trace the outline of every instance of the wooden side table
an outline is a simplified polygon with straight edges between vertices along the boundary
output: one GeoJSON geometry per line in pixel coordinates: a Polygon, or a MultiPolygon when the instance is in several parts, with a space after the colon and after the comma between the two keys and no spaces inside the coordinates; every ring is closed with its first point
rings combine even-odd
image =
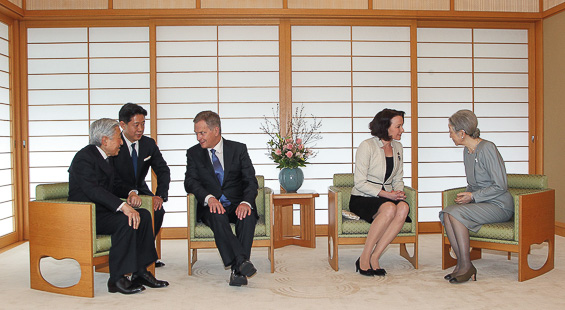
{"type": "Polygon", "coordinates": [[[281,193],[273,195],[274,219],[275,222],[274,227],[274,248],[279,248],[288,245],[298,245],[298,246],[314,248],[316,247],[316,242],[315,235],[316,231],[315,226],[315,198],[320,196],[318,193],[311,191],[300,191],[297,193],[281,193]],[[300,236],[289,236],[283,235],[283,207],[291,207],[295,204],[300,204],[300,236]]]}

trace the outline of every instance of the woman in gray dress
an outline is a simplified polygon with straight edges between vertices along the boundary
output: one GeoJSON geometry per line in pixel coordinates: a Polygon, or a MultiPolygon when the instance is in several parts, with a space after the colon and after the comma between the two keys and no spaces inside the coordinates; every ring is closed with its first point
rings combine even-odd
{"type": "Polygon", "coordinates": [[[453,204],[440,211],[439,217],[444,227],[453,250],[457,258],[457,264],[453,272],[443,277],[451,283],[459,283],[467,281],[472,278],[476,281],[476,269],[470,261],[470,242],[469,231],[478,232],[483,224],[508,221],[512,217],[514,212],[513,199],[507,188],[507,177],[504,162],[494,143],[480,138],[480,131],[477,127],[478,122],[474,113],[469,110],[460,110],[449,118],[449,128],[450,136],[455,144],[464,146],[464,165],[468,185],[466,191],[457,195],[453,204]]]}

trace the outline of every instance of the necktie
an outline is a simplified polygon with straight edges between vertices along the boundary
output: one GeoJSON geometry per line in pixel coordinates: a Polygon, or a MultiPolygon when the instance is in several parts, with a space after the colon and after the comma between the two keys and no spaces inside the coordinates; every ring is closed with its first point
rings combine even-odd
{"type": "MultiPolygon", "coordinates": [[[[212,161],[214,169],[215,174],[221,185],[223,185],[224,173],[224,171],[219,159],[215,153],[216,153],[216,149],[211,149],[212,157],[212,161]]],[[[222,194],[220,198],[220,202],[225,206],[229,206],[231,204],[229,200],[222,194]]]]}
{"type": "Polygon", "coordinates": [[[138,159],[137,152],[135,147],[135,143],[132,143],[132,153],[131,155],[133,164],[134,172],[135,176],[137,176],[137,163],[138,159]]]}

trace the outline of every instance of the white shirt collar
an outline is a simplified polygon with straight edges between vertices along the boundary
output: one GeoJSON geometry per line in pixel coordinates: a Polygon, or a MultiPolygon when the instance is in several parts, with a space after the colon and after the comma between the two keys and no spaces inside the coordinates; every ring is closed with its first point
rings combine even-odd
{"type": "Polygon", "coordinates": [[[221,138],[217,145],[214,147],[210,149],[208,149],[209,153],[211,150],[211,149],[215,149],[216,150],[216,154],[222,154],[223,152],[223,138],[221,138]]]}
{"type": "Polygon", "coordinates": [[[126,136],[122,134],[122,136],[125,138],[123,139],[127,146],[130,154],[131,156],[132,150],[132,144],[135,143],[136,143],[135,148],[136,148],[136,152],[139,153],[139,140],[135,142],[131,142],[126,136]]]}
{"type": "Polygon", "coordinates": [[[96,147],[102,156],[105,161],[107,159],[105,158],[109,158],[108,157],[104,151],[98,146],[96,146],[96,147]]]}

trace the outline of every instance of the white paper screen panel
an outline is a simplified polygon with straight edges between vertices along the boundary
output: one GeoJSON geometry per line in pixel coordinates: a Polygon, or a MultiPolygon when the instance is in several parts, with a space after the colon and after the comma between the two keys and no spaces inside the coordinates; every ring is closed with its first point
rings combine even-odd
{"type": "MultiPolygon", "coordinates": [[[[28,28],[28,97],[30,173],[30,197],[35,198],[35,185],[42,183],[68,181],[67,169],[75,153],[88,143],[89,127],[94,120],[105,117],[117,119],[120,107],[127,102],[138,103],[149,111],[150,94],[149,53],[149,27],[111,27],[89,28],[28,28]]],[[[146,135],[150,133],[150,114],[146,121],[146,135]]]]}
{"type": "Polygon", "coordinates": [[[494,142],[505,160],[508,173],[528,173],[528,43],[527,30],[515,29],[466,29],[420,28],[418,34],[418,108],[419,118],[418,149],[419,161],[418,165],[419,203],[419,221],[438,221],[438,213],[441,208],[441,192],[446,189],[466,185],[463,163],[463,148],[454,146],[449,137],[447,123],[450,115],[461,109],[469,109],[474,111],[478,117],[481,137],[494,142]]]}
{"type": "Polygon", "coordinates": [[[170,204],[176,203],[172,210],[168,208],[163,227],[186,227],[186,192],[184,188],[184,175],[186,168],[186,150],[197,143],[193,130],[193,119],[198,112],[205,110],[218,112],[222,119],[222,131],[224,139],[232,139],[246,144],[257,174],[263,174],[267,180],[267,186],[273,185],[277,175],[275,165],[265,156],[267,136],[261,132],[260,127],[264,115],[271,116],[279,100],[279,33],[278,26],[157,26],[157,82],[158,144],[171,169],[172,180],[169,192],[170,204]]]}
{"type": "MultiPolygon", "coordinates": [[[[293,26],[291,30],[292,34],[292,98],[293,108],[302,106],[307,115],[312,114],[322,121],[321,134],[323,138],[315,147],[319,154],[304,170],[306,180],[302,187],[316,190],[322,195],[317,199],[316,208],[318,213],[327,215],[327,186],[332,184],[333,174],[343,172],[350,173],[354,171],[354,153],[360,142],[370,137],[368,125],[376,113],[385,108],[403,110],[407,112],[405,123],[410,121],[411,84],[410,73],[410,27],[300,26],[293,26]]],[[[409,125],[402,139],[405,154],[410,153],[410,130],[409,125]]],[[[327,218],[316,218],[316,224],[327,223],[327,218]]],[[[410,170],[409,160],[404,167],[405,172],[410,170]]]]}
{"type": "Polygon", "coordinates": [[[15,231],[15,216],[12,193],[13,191],[13,182],[12,178],[13,170],[12,164],[11,131],[11,125],[12,121],[10,112],[11,108],[10,96],[11,88],[9,80],[10,72],[9,68],[10,56],[8,47],[10,43],[9,32],[9,26],[0,21],[0,45],[3,47],[0,51],[0,63],[3,64],[0,68],[0,72],[3,76],[0,80],[0,171],[0,237],[4,236],[15,231]]]}

